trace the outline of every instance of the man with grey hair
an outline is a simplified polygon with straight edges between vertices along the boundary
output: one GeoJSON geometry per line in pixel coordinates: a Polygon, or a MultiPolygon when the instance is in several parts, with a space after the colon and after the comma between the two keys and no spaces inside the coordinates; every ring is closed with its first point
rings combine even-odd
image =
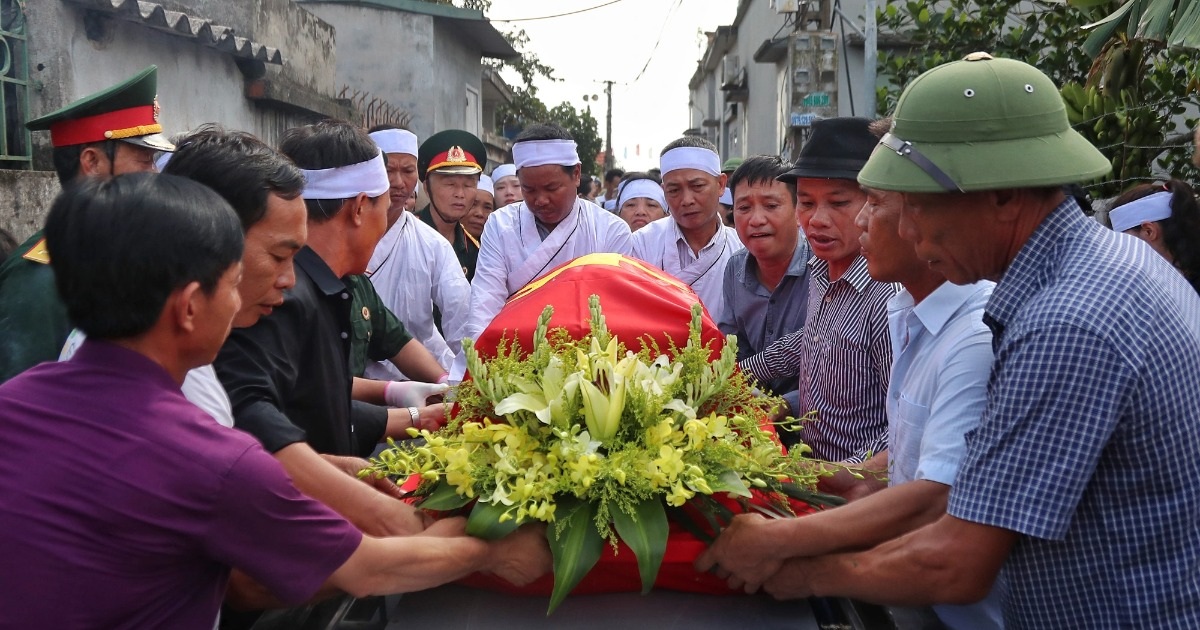
{"type": "MultiPolygon", "coordinates": [[[[994,361],[981,423],[966,435],[966,449],[944,515],[929,525],[864,550],[815,555],[792,537],[765,558],[721,542],[697,564],[703,570],[718,564],[733,584],[753,591],[761,585],[777,597],[848,596],[896,604],[965,603],[980,600],[1001,578],[1006,628],[1200,627],[1200,497],[1194,482],[1200,475],[1200,425],[1196,421],[1200,391],[1200,298],[1181,276],[1142,241],[1110,231],[1085,216],[1061,186],[1108,174],[1109,160],[1070,127],[1057,87],[1042,72],[1025,63],[975,52],[963,60],[934,68],[909,83],[897,104],[892,131],[884,136],[857,179],[867,188],[904,193],[898,231],[932,268],[960,286],[985,278],[998,281],[982,317],[993,333],[994,361]]],[[[721,537],[762,524],[755,518],[738,517],[721,537]]]]}

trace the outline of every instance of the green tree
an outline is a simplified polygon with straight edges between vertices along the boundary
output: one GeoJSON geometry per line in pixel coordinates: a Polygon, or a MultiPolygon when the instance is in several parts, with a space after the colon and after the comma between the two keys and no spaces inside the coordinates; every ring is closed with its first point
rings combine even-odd
{"type": "MultiPolygon", "coordinates": [[[[580,112],[565,102],[551,109],[538,97],[534,81],[539,77],[552,81],[558,81],[553,69],[527,49],[530,40],[526,32],[520,28],[500,33],[520,55],[512,60],[488,60],[484,62],[497,70],[509,68],[520,77],[521,84],[510,86],[513,96],[512,100],[498,109],[499,123],[507,135],[517,134],[527,125],[540,122],[553,122],[569,130],[576,140],[583,165],[582,169],[585,176],[596,175],[595,155],[602,150],[603,144],[599,135],[597,122],[588,111],[580,112]]],[[[479,11],[485,14],[491,10],[491,0],[422,0],[428,2],[479,11]]]]}
{"type": "Polygon", "coordinates": [[[1176,122],[1187,109],[1200,103],[1196,96],[1196,52],[1169,49],[1160,42],[1140,41],[1116,30],[1098,49],[1083,45],[1096,36],[1083,28],[1105,18],[1115,1],[1074,7],[1052,0],[993,0],[986,2],[947,0],[932,3],[900,0],[889,0],[878,12],[880,31],[901,34],[912,46],[880,53],[879,75],[886,85],[879,89],[879,102],[893,110],[902,86],[923,71],[979,50],[1025,61],[1039,68],[1061,87],[1071,124],[1113,162],[1114,173],[1087,186],[1096,197],[1113,196],[1128,186],[1154,178],[1155,172],[1193,181],[1199,173],[1191,163],[1190,118],[1180,129],[1176,122]]]}

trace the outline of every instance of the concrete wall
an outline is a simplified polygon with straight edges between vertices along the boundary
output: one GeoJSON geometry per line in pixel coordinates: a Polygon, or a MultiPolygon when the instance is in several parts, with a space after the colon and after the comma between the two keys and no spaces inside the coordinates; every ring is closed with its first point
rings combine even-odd
{"type": "Polygon", "coordinates": [[[36,231],[42,228],[51,203],[61,189],[54,173],[43,171],[26,171],[0,170],[0,227],[12,234],[19,244],[36,231]]]}
{"type": "Polygon", "coordinates": [[[306,2],[302,6],[339,30],[336,85],[351,85],[412,113],[411,129],[422,139],[442,129],[463,127],[464,122],[466,85],[481,88],[480,51],[466,42],[448,26],[430,16],[401,11],[336,3],[306,2]]]}
{"type": "MultiPolygon", "coordinates": [[[[727,118],[726,93],[720,90],[721,64],[717,64],[689,94],[692,105],[690,127],[708,131],[700,126],[705,118],[721,120],[721,125],[715,133],[723,159],[761,154],[778,154],[788,142],[789,92],[788,61],[786,57],[778,62],[759,63],[753,60],[754,52],[768,39],[786,34],[788,30],[780,31],[785,17],[770,8],[768,0],[741,0],[744,8],[729,54],[736,54],[747,73],[748,100],[737,104],[737,117],[727,118]]],[[[861,45],[849,44],[844,51],[839,47],[840,66],[838,73],[838,116],[870,116],[865,111],[867,92],[862,86],[863,52],[861,45]],[[845,75],[848,64],[850,79],[845,75]]],[[[842,0],[842,11],[861,29],[864,0],[842,0]]],[[[841,29],[835,16],[833,31],[840,33],[841,29]]],[[[853,33],[848,26],[845,33],[853,33]]]]}

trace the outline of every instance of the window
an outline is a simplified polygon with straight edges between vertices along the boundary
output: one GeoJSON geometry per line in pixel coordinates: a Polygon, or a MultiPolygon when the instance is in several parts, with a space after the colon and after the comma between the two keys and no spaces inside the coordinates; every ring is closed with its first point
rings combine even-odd
{"type": "Polygon", "coordinates": [[[29,87],[26,20],[24,5],[26,0],[0,0],[0,109],[4,114],[4,125],[0,134],[0,167],[9,168],[28,169],[31,165],[31,152],[30,133],[24,128],[29,112],[28,86],[29,87]]]}

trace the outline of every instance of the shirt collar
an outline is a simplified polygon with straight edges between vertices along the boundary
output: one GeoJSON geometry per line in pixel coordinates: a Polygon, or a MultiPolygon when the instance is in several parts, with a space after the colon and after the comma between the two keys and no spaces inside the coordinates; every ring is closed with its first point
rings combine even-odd
{"type": "MultiPolygon", "coordinates": [[[[866,259],[857,254],[851,264],[839,280],[847,282],[856,292],[861,293],[866,289],[872,280],[867,268],[866,259]]],[[[831,284],[829,278],[829,266],[827,262],[813,255],[807,262],[811,277],[815,278],[823,289],[831,284]]]]}
{"type": "MultiPolygon", "coordinates": [[[[725,226],[721,223],[719,215],[713,218],[717,223],[717,229],[706,245],[699,251],[704,251],[725,237],[725,226]]],[[[679,227],[677,221],[672,217],[663,217],[671,219],[671,225],[675,238],[675,244],[681,243],[687,244],[686,239],[679,227]]]]}
{"type": "Polygon", "coordinates": [[[149,381],[160,387],[179,391],[180,386],[162,366],[143,354],[106,340],[87,338],[70,361],[94,365],[101,365],[108,369],[149,381]]]}
{"type": "MultiPolygon", "coordinates": [[[[807,272],[807,264],[810,254],[805,240],[801,238],[798,242],[784,277],[801,277],[807,272]]],[[[740,272],[742,282],[746,288],[751,289],[760,284],[754,271],[757,267],[757,260],[746,249],[744,264],[740,272]]]]}
{"type": "Polygon", "coordinates": [[[1051,262],[1056,248],[1071,235],[1079,232],[1089,221],[1073,198],[1069,196],[1044,219],[1027,240],[1002,276],[985,309],[995,321],[1003,327],[1026,302],[1051,280],[1054,272],[1051,262]]]}
{"type": "Polygon", "coordinates": [[[347,287],[344,281],[336,276],[332,270],[316,252],[306,245],[294,256],[295,264],[301,268],[325,295],[330,296],[346,291],[347,287]]]}
{"type": "MultiPolygon", "coordinates": [[[[927,330],[936,336],[971,297],[992,283],[984,281],[966,285],[957,285],[946,280],[922,301],[913,308],[913,313],[927,330]]],[[[903,290],[902,295],[909,295],[907,290],[903,290]]],[[[908,302],[911,304],[911,295],[908,302]]]]}

